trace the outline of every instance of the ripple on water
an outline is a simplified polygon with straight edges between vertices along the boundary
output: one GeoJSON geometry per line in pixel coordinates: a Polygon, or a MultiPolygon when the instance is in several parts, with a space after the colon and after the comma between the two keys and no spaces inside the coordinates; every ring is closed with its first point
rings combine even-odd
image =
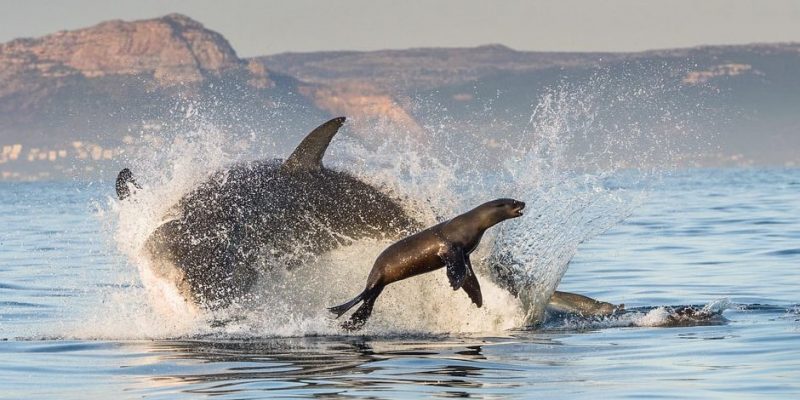
{"type": "Polygon", "coordinates": [[[800,248],[793,248],[789,249],[785,249],[773,251],[771,251],[763,253],[763,254],[771,256],[783,257],[790,256],[795,256],[800,255],[800,248]]]}

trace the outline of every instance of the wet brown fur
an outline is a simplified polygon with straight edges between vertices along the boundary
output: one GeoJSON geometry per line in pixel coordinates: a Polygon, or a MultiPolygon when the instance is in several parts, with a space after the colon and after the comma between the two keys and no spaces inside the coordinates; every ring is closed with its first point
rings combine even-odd
{"type": "Polygon", "coordinates": [[[446,267],[451,286],[456,290],[463,288],[478,307],[482,307],[482,297],[480,287],[468,257],[479,243],[486,230],[504,220],[521,216],[525,203],[510,199],[497,199],[483,204],[468,212],[403,239],[391,245],[379,255],[369,275],[365,290],[351,301],[340,306],[329,308],[338,317],[360,302],[365,302],[343,326],[349,330],[360,329],[369,317],[376,299],[387,285],[398,281],[446,267]]]}

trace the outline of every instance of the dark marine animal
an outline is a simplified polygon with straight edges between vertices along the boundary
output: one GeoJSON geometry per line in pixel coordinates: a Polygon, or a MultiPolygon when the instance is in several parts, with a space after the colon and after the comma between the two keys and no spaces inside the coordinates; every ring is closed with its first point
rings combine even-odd
{"type": "MultiPolygon", "coordinates": [[[[162,268],[155,268],[165,277],[172,279],[186,298],[202,306],[213,308],[223,306],[248,293],[260,274],[259,270],[273,265],[298,266],[309,258],[362,238],[399,238],[419,230],[423,225],[407,213],[397,199],[347,173],[326,168],[322,165],[323,154],[345,120],[343,116],[322,124],[307,135],[287,160],[263,160],[239,163],[214,173],[172,207],[171,216],[154,230],[145,243],[144,250],[162,268]]],[[[119,200],[135,198],[136,192],[141,190],[130,169],[125,168],[117,175],[116,190],[119,200]]],[[[570,308],[570,296],[554,297],[560,308],[570,308]]],[[[584,300],[572,305],[575,311],[585,312],[584,300]]]]}
{"type": "MultiPolygon", "coordinates": [[[[177,284],[186,297],[200,305],[211,308],[228,305],[232,300],[247,294],[259,275],[259,268],[274,265],[295,266],[314,256],[362,238],[397,238],[419,229],[420,225],[404,209],[398,200],[347,173],[325,168],[321,161],[331,140],[345,121],[344,116],[327,122],[310,132],[286,161],[275,160],[243,162],[212,174],[208,179],[182,198],[173,208],[178,216],[161,224],[145,242],[145,249],[154,260],[174,266],[178,273],[177,284]]],[[[116,186],[119,199],[127,198],[136,185],[131,172],[126,168],[120,172],[116,186]]]]}
{"type": "Polygon", "coordinates": [[[599,316],[610,315],[616,312],[624,309],[624,304],[616,305],[609,303],[600,301],[581,295],[572,293],[555,291],[551,297],[546,308],[548,312],[559,313],[567,313],[576,314],[584,316],[599,316]]]}
{"type": "Polygon", "coordinates": [[[365,289],[358,296],[344,304],[329,308],[338,318],[358,303],[364,302],[343,326],[346,330],[354,330],[362,328],[372,312],[375,301],[386,286],[392,283],[445,267],[450,284],[454,290],[463,289],[474,303],[480,308],[483,303],[480,287],[469,257],[480,242],[486,230],[505,220],[521,216],[526,203],[512,199],[498,199],[483,204],[465,213],[396,242],[383,251],[378,257],[369,275],[365,289]]]}

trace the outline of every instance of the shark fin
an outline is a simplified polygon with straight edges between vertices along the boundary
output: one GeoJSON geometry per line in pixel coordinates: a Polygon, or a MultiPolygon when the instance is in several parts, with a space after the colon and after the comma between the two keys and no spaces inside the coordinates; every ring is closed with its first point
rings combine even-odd
{"type": "Polygon", "coordinates": [[[322,159],[327,148],[333,137],[338,131],[345,121],[346,117],[338,117],[324,123],[315,129],[307,135],[283,164],[282,169],[289,172],[306,171],[317,171],[322,169],[322,159]]]}

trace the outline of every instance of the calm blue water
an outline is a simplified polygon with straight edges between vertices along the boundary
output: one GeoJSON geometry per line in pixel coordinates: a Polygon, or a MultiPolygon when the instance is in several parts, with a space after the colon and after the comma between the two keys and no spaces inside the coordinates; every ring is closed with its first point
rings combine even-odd
{"type": "Polygon", "coordinates": [[[231,339],[205,337],[122,340],[67,334],[83,324],[84,332],[92,332],[108,302],[125,302],[113,295],[119,288],[137,287],[135,268],[115,249],[108,218],[100,213],[113,186],[66,183],[0,183],[0,398],[156,398],[201,397],[243,398],[339,395],[370,397],[436,397],[652,398],[799,398],[800,388],[800,170],[703,170],[675,174],[655,185],[644,202],[627,221],[582,245],[559,288],[636,308],[692,304],[701,305],[725,299],[731,302],[722,325],[668,328],[567,324],[545,331],[506,331],[491,336],[457,335],[354,337],[335,336],[231,339]]]}

